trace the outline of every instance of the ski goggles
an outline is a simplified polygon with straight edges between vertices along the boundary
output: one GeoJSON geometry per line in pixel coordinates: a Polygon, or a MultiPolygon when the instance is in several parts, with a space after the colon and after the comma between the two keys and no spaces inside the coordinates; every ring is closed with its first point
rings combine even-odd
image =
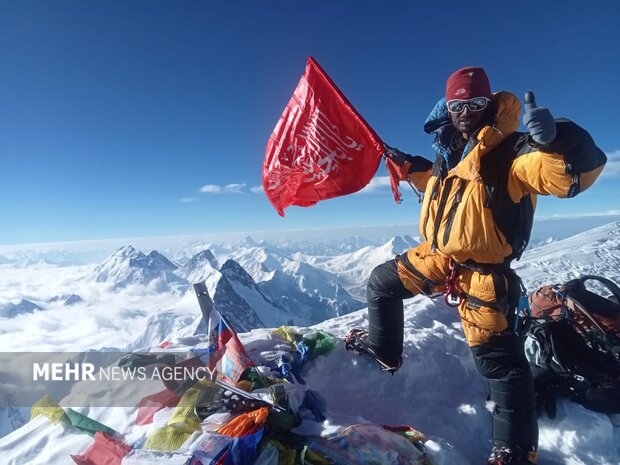
{"type": "Polygon", "coordinates": [[[485,97],[476,97],[470,99],[464,100],[456,99],[448,100],[446,103],[448,111],[452,113],[461,113],[464,109],[466,105],[469,111],[476,112],[484,110],[487,106],[490,100],[485,97]]]}

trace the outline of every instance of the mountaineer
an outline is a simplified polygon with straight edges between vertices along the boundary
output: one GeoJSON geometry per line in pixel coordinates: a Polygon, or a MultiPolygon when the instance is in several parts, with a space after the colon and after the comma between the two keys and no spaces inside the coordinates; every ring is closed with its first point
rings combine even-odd
{"type": "Polygon", "coordinates": [[[573,197],[591,186],[603,169],[607,158],[583,128],[566,119],[555,120],[548,108],[537,107],[532,92],[526,92],[524,122],[528,132],[518,132],[521,107],[518,97],[508,92],[492,93],[486,72],[481,67],[466,67],[456,71],[447,80],[445,97],[436,104],[424,126],[425,132],[436,135],[433,145],[437,153],[434,163],[387,146],[385,156],[398,167],[401,180],[411,181],[424,195],[419,226],[424,242],[395,258],[373,269],[367,285],[369,331],[353,330],[346,339],[348,347],[375,356],[388,372],[400,368],[403,345],[403,300],[418,294],[434,295],[445,294],[446,302],[458,308],[464,332],[479,371],[489,381],[493,412],[493,448],[487,464],[502,465],[524,465],[536,462],[538,433],[533,381],[523,349],[525,329],[519,312],[524,290],[521,280],[510,267],[512,260],[520,258],[529,240],[537,196],[573,197]]]}

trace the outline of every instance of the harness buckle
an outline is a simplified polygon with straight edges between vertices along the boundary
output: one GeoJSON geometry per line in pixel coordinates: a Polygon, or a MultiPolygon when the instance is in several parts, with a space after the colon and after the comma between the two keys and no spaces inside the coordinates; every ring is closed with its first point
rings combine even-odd
{"type": "Polygon", "coordinates": [[[451,263],[450,268],[450,274],[447,276],[445,281],[446,289],[444,296],[444,300],[447,305],[454,308],[459,306],[463,300],[462,294],[458,288],[457,283],[457,279],[460,269],[458,265],[454,263],[451,263]]]}
{"type": "Polygon", "coordinates": [[[462,297],[458,294],[450,293],[446,292],[444,296],[444,300],[447,305],[454,308],[459,306],[460,305],[462,301],[462,297]]]}

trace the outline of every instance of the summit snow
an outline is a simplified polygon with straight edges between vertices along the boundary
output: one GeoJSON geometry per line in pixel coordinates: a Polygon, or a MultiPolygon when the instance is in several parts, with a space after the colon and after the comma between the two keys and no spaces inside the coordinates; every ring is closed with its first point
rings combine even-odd
{"type": "Polygon", "coordinates": [[[153,251],[147,255],[131,246],[125,246],[119,249],[102,263],[95,268],[93,272],[87,279],[108,284],[114,289],[126,287],[133,284],[140,285],[150,284],[158,291],[173,289],[186,283],[182,279],[173,273],[178,267],[159,252],[153,251]]]}
{"type": "MultiPolygon", "coordinates": [[[[416,244],[415,239],[405,237],[374,246],[365,245],[353,252],[338,255],[294,253],[262,244],[210,253],[198,249],[182,268],[166,271],[186,281],[183,296],[162,293],[153,298],[162,307],[145,315],[141,306],[153,289],[149,285],[121,287],[109,290],[105,281],[75,281],[70,278],[84,272],[82,266],[73,271],[57,267],[32,267],[28,272],[5,265],[0,266],[1,290],[13,303],[45,291],[34,302],[47,302],[51,296],[78,294],[85,300],[71,306],[72,319],[66,318],[67,308],[56,302],[57,307],[4,319],[0,335],[0,343],[12,350],[50,350],[50,341],[62,348],[70,341],[83,349],[105,347],[124,348],[135,337],[133,349],[155,347],[165,340],[189,350],[204,334],[200,310],[187,278],[204,279],[215,303],[226,317],[245,302],[262,319],[270,312],[282,312],[283,322],[260,321],[269,327],[239,334],[251,356],[261,347],[274,343],[271,328],[293,319],[298,326],[297,316],[283,310],[286,293],[275,299],[261,286],[270,278],[284,290],[295,288],[306,294],[310,309],[313,289],[325,290],[313,284],[321,275],[346,290],[359,279],[359,289],[373,267],[416,244]],[[265,269],[251,266],[250,257],[264,257],[265,269]],[[106,304],[90,307],[97,294],[106,304]],[[81,312],[94,320],[77,319],[81,312]],[[263,272],[261,281],[253,274],[263,272]],[[272,309],[261,315],[260,309],[272,309]]],[[[430,456],[437,464],[483,463],[489,448],[490,415],[485,406],[487,386],[477,371],[461,330],[457,313],[437,300],[420,295],[405,302],[405,339],[403,368],[392,377],[382,372],[370,361],[344,350],[343,345],[307,364],[303,377],[327,402],[329,427],[339,427],[341,420],[397,425],[409,423],[428,435],[430,456]]],[[[620,222],[616,222],[527,251],[514,266],[531,292],[539,285],[556,283],[585,274],[596,274],[620,281],[620,222]]],[[[556,419],[540,418],[540,465],[571,464],[618,464],[620,455],[619,429],[605,416],[568,401],[559,400],[556,419]]],[[[0,440],[0,454],[7,463],[64,463],[69,454],[81,453],[93,440],[85,435],[69,435],[40,418],[0,440]]],[[[324,329],[341,338],[352,327],[367,327],[367,312],[363,309],[299,331],[324,329]]],[[[124,433],[134,417],[117,409],[84,409],[84,413],[124,433]]],[[[147,263],[146,256],[126,250],[116,257],[118,269],[125,269],[136,254],[140,263],[147,263]]],[[[0,418],[0,435],[7,433],[8,417],[0,418]]],[[[111,265],[106,276],[123,280],[124,274],[113,274],[111,265]]],[[[315,430],[328,426],[320,423],[315,430]]]]}

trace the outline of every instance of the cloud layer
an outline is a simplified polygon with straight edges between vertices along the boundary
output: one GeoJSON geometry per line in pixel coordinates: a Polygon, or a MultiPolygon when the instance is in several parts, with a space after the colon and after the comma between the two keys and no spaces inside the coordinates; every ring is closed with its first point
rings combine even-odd
{"type": "Polygon", "coordinates": [[[606,165],[601,176],[610,177],[616,177],[620,176],[620,149],[615,151],[606,153],[608,160],[606,165]]]}
{"type": "MultiPolygon", "coordinates": [[[[209,184],[202,186],[198,191],[204,194],[243,194],[248,192],[257,193],[262,193],[263,191],[262,186],[254,186],[246,190],[247,183],[232,183],[224,185],[209,184]]],[[[183,199],[182,199],[182,201],[188,201],[183,199]]]]}
{"type": "MultiPolygon", "coordinates": [[[[260,185],[253,186],[248,188],[246,183],[232,183],[224,185],[210,184],[202,186],[198,191],[203,194],[243,194],[247,193],[260,194],[264,193],[264,188],[260,185]]],[[[364,195],[382,193],[390,190],[390,180],[389,176],[375,176],[368,185],[357,193],[364,195]]],[[[608,160],[604,170],[601,176],[608,177],[620,177],[620,150],[615,151],[606,153],[608,160]]],[[[199,200],[197,197],[187,197],[179,200],[184,203],[195,202],[199,200]]]]}
{"type": "Polygon", "coordinates": [[[390,188],[390,180],[389,176],[375,176],[366,187],[359,191],[359,194],[372,194],[380,192],[384,192],[385,190],[390,188]]]}

